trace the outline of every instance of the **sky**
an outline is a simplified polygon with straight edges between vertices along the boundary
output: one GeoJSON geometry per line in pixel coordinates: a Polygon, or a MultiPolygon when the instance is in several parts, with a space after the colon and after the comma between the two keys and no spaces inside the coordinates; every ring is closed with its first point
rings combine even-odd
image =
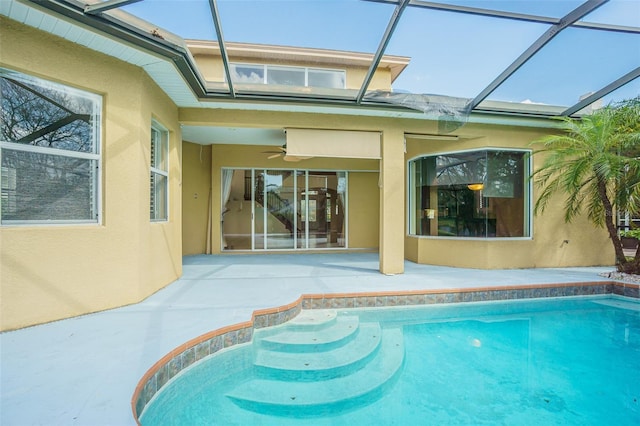
{"type": "MultiPolygon", "coordinates": [[[[394,84],[394,90],[473,98],[548,29],[548,25],[408,7],[404,12],[385,53],[411,57],[410,64],[394,84]]],[[[391,4],[354,0],[218,0],[218,8],[225,41],[244,42],[322,48],[372,53],[376,51],[395,7],[391,4]]],[[[580,96],[593,92],[640,66],[640,34],[626,34],[570,28],[560,33],[487,99],[516,102],[528,102],[568,106],[577,102],[580,96]]],[[[208,0],[144,0],[121,8],[185,39],[215,40],[215,33],[208,0]]],[[[505,1],[483,0],[446,0],[441,2],[561,18],[583,2],[577,0],[513,0],[505,1]]],[[[640,0],[612,0],[582,19],[586,21],[640,27],[640,0]]],[[[640,95],[640,81],[637,80],[605,98],[605,102],[640,95]]]]}

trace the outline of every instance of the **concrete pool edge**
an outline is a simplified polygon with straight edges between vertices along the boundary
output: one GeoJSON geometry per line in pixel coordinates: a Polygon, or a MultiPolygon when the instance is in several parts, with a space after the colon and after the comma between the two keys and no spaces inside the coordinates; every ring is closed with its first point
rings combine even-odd
{"type": "Polygon", "coordinates": [[[134,420],[140,425],[139,417],[148,403],[167,382],[183,370],[196,362],[225,348],[251,341],[255,329],[279,325],[290,320],[299,314],[302,309],[322,309],[419,305],[523,299],[554,297],[609,294],[640,299],[640,285],[615,281],[597,281],[591,282],[544,284],[446,289],[346,293],[302,294],[296,301],[282,306],[253,311],[251,320],[217,329],[190,340],[178,346],[155,363],[140,379],[131,399],[131,404],[134,420]]]}

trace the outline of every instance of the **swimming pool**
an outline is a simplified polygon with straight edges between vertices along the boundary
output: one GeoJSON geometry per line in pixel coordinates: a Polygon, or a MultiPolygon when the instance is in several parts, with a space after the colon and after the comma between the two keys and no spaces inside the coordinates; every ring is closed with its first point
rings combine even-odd
{"type": "Polygon", "coordinates": [[[610,296],[463,303],[410,307],[321,310],[304,311],[292,321],[279,326],[256,330],[252,342],[226,349],[193,364],[171,379],[147,404],[140,418],[142,425],[225,424],[253,425],[326,424],[391,424],[594,424],[636,425],[640,416],[640,304],[636,299],[610,296]]]}

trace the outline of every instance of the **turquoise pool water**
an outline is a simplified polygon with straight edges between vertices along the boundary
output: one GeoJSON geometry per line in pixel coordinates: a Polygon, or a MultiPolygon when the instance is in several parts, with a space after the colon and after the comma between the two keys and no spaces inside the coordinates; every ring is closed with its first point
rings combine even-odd
{"type": "Polygon", "coordinates": [[[251,344],[239,345],[206,358],[177,375],[147,405],[140,419],[143,425],[357,425],[364,424],[407,425],[411,424],[456,425],[504,424],[509,425],[640,425],[640,302],[626,298],[597,296],[589,297],[436,305],[412,307],[306,311],[289,324],[257,331],[251,344]]]}

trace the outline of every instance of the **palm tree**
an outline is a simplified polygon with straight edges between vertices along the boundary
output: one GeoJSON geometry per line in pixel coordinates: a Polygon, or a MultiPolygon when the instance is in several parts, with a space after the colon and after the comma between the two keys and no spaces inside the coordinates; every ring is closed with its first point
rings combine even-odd
{"type": "Polygon", "coordinates": [[[535,204],[535,214],[542,213],[555,193],[564,193],[566,197],[564,206],[565,222],[569,223],[578,215],[586,212],[588,219],[598,227],[605,227],[614,247],[617,269],[623,272],[640,274],[640,245],[633,260],[628,260],[624,254],[621,241],[614,222],[614,209],[636,213],[640,211],[640,97],[611,106],[607,106],[577,120],[567,117],[561,117],[564,127],[563,134],[546,136],[534,142],[542,144],[542,148],[535,153],[546,153],[542,167],[533,173],[536,185],[543,189],[535,204]]]}

